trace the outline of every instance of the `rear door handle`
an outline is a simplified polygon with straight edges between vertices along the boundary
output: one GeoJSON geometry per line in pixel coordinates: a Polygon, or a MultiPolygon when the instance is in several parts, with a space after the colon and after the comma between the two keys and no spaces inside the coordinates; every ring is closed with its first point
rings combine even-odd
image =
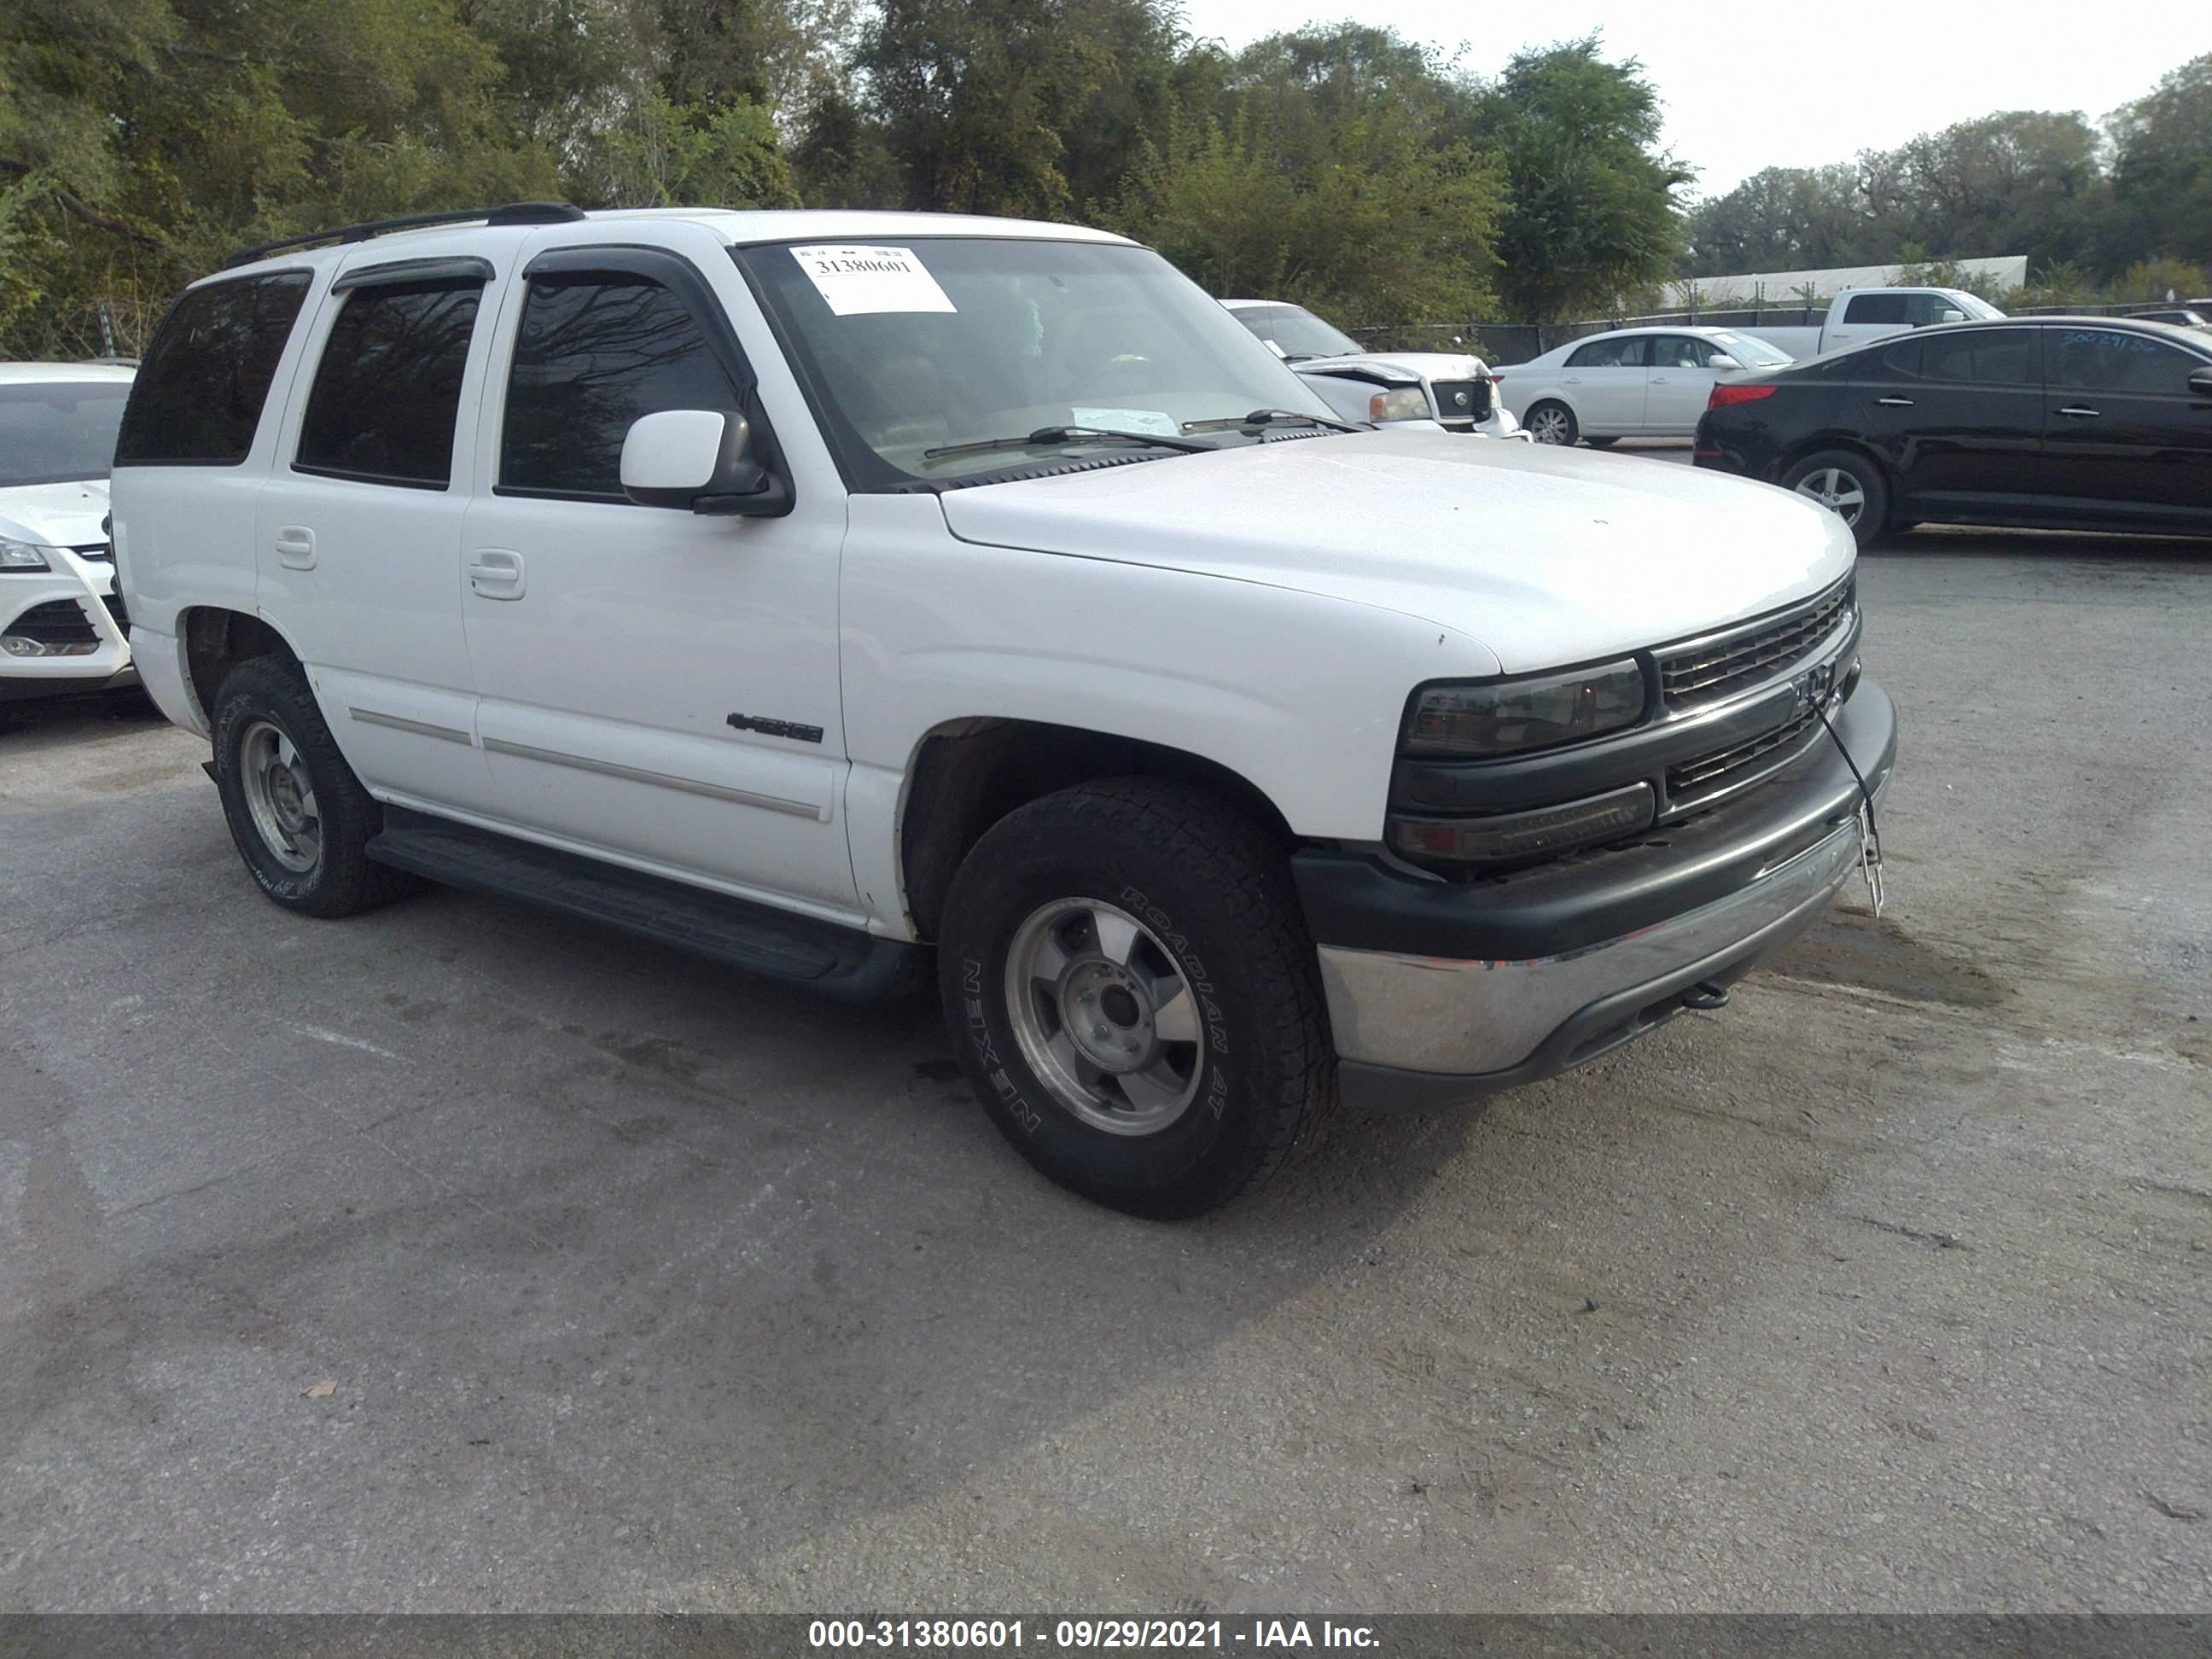
{"type": "Polygon", "coordinates": [[[2075,405],[2060,407],[2056,412],[2058,416],[2075,418],[2085,418],[2098,417],[2101,412],[2095,409],[2075,405]]]}
{"type": "Polygon", "coordinates": [[[313,568],[316,562],[315,539],[312,530],[305,526],[288,526],[277,528],[273,539],[273,547],[280,564],[286,568],[303,570],[313,568]]]}
{"type": "Polygon", "coordinates": [[[471,592],[488,599],[508,600],[522,598],[525,589],[524,560],[518,552],[499,549],[478,549],[471,554],[467,571],[471,592]]]}
{"type": "Polygon", "coordinates": [[[1894,397],[1884,397],[1876,400],[1881,406],[1902,407],[1913,407],[1914,400],[1908,398],[1894,397]]]}

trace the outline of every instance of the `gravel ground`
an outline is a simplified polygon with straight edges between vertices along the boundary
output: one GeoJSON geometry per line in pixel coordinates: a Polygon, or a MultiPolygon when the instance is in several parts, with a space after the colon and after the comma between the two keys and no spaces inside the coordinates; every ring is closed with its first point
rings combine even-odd
{"type": "Polygon", "coordinates": [[[1879,923],[1850,902],[1717,1015],[1688,1018],[1583,1071],[1458,1115],[1341,1121],[1267,1192],[1197,1225],[1145,1225],[1060,1194],[1004,1147],[956,1081],[930,1008],[833,1006],[522,908],[442,890],[342,925],[294,919],[257,897],[229,843],[195,741],[124,705],[13,714],[0,763],[0,1611],[75,1609],[2202,1609],[2212,1604],[2207,1268],[2212,1268],[2212,777],[2204,763],[2212,548],[2083,538],[1922,532],[1863,562],[1871,668],[1900,702],[1905,752],[1886,819],[1892,903],[1879,923]]]}

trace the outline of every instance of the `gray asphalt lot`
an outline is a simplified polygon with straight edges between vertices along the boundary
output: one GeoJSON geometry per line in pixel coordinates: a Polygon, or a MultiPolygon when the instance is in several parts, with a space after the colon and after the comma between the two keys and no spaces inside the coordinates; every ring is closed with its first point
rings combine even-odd
{"type": "Polygon", "coordinates": [[[2204,764],[2212,547],[2093,538],[1921,532],[1863,561],[1871,664],[1907,723],[1886,824],[1892,903],[1879,923],[1851,900],[1717,1015],[1689,1017],[1583,1071],[1457,1115],[1340,1120],[1271,1189],[1200,1224],[1158,1227],[1096,1210],[1034,1177],[965,1097],[930,1006],[837,1006],[520,907],[441,890],[338,925],[293,918],[258,897],[231,847],[195,741],[125,706],[15,714],[0,761],[0,1609],[2203,1609],[2212,1601],[2212,770],[2204,764]]]}

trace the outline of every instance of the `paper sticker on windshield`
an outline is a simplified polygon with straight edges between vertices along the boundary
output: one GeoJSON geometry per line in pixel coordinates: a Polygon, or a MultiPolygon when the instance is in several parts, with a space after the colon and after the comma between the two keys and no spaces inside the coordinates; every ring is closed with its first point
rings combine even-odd
{"type": "Polygon", "coordinates": [[[954,313],[957,308],[910,248],[884,246],[814,245],[791,248],[792,253],[836,316],[899,313],[954,313]]]}
{"type": "Polygon", "coordinates": [[[1171,416],[1161,411],[1123,409],[1073,407],[1071,412],[1073,424],[1111,430],[1170,436],[1181,435],[1181,424],[1171,416]]]}

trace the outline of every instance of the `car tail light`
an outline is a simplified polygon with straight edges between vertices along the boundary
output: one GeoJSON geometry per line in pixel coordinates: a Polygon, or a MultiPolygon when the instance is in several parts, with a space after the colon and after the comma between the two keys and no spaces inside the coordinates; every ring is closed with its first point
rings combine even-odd
{"type": "Polygon", "coordinates": [[[1765,398],[1772,396],[1778,388],[1771,384],[1716,384],[1711,390],[1707,409],[1715,410],[1765,398]]]}

